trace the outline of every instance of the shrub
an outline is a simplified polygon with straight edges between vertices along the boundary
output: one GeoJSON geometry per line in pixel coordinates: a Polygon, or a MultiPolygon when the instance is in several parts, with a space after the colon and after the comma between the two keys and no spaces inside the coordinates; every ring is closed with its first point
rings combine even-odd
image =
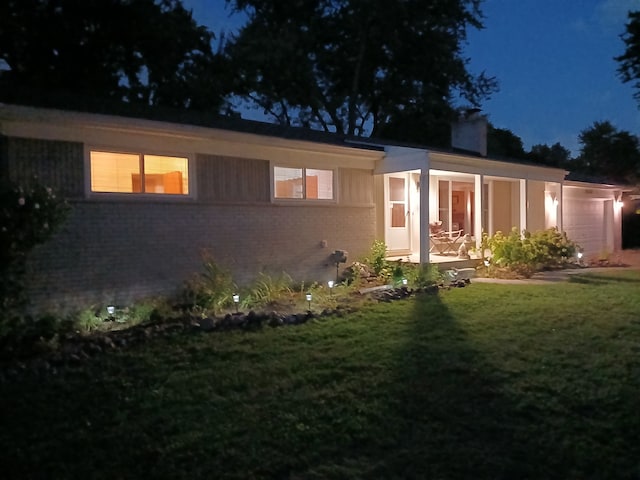
{"type": "Polygon", "coordinates": [[[531,233],[526,230],[521,234],[515,226],[507,237],[500,230],[490,237],[483,238],[483,243],[491,250],[492,258],[492,264],[529,277],[536,271],[561,266],[567,264],[577,251],[578,246],[555,228],[531,233]]]}
{"type": "Polygon", "coordinates": [[[34,247],[47,241],[63,223],[67,216],[69,207],[63,199],[57,197],[52,189],[40,184],[35,177],[25,186],[6,181],[0,182],[0,306],[4,312],[19,307],[27,301],[24,295],[24,276],[27,257],[34,247]]]}

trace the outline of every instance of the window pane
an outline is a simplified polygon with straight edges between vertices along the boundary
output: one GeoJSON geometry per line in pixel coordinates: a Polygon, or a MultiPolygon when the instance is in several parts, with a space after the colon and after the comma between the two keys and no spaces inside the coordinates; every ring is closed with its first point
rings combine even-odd
{"type": "Polygon", "coordinates": [[[405,201],[405,179],[401,178],[391,177],[389,179],[389,197],[391,201],[405,201]]]}
{"type": "Polygon", "coordinates": [[[145,193],[174,194],[188,194],[188,159],[180,157],[159,156],[153,155],[144,155],[144,162],[145,186],[145,193]]]}
{"type": "Polygon", "coordinates": [[[325,199],[329,200],[333,199],[333,170],[307,169],[306,172],[306,198],[311,199],[325,199]]]}
{"type": "Polygon", "coordinates": [[[303,197],[302,169],[281,167],[274,167],[274,184],[275,198],[281,198],[302,199],[303,197]]]}
{"type": "Polygon", "coordinates": [[[140,162],[139,155],[92,151],[90,154],[91,172],[91,191],[100,192],[134,193],[141,192],[140,175],[140,162]]]}
{"type": "Polygon", "coordinates": [[[397,203],[391,205],[391,227],[406,227],[406,222],[405,207],[404,203],[397,203]]]}

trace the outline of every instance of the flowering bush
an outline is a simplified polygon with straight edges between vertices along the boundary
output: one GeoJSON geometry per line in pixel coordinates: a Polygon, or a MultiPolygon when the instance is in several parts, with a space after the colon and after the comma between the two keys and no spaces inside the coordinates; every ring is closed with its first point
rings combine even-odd
{"type": "Polygon", "coordinates": [[[40,184],[35,177],[28,185],[22,186],[7,182],[0,182],[0,306],[4,309],[15,306],[21,303],[23,290],[23,278],[25,270],[25,264],[28,254],[35,246],[48,240],[66,218],[68,211],[68,206],[66,202],[56,196],[52,189],[40,184]]]}
{"type": "Polygon", "coordinates": [[[504,267],[523,275],[528,276],[539,270],[561,266],[570,262],[577,252],[578,245],[568,239],[565,233],[553,228],[532,233],[525,230],[522,234],[514,226],[508,236],[499,231],[492,236],[483,238],[485,244],[491,251],[493,264],[500,267],[504,267]]]}

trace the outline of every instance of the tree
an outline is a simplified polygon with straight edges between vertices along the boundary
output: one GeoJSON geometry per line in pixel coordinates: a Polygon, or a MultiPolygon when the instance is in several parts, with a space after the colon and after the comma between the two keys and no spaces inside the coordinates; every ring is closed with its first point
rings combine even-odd
{"type": "Polygon", "coordinates": [[[498,87],[495,80],[484,75],[474,76],[467,70],[467,60],[461,55],[467,27],[481,28],[480,0],[303,0],[285,2],[278,0],[227,0],[233,8],[247,13],[249,21],[230,42],[227,52],[239,76],[234,92],[282,124],[306,126],[351,135],[404,136],[403,140],[424,141],[430,131],[424,128],[452,118],[451,100],[458,91],[470,104],[477,105],[498,87]],[[421,125],[412,133],[407,126],[421,125]]]}
{"type": "Polygon", "coordinates": [[[625,53],[614,58],[619,64],[617,71],[619,76],[624,83],[632,82],[635,90],[634,97],[640,104],[640,11],[630,11],[628,14],[628,20],[625,33],[621,36],[626,46],[625,53]]]}
{"type": "Polygon", "coordinates": [[[75,95],[106,98],[135,103],[186,108],[217,109],[222,103],[222,86],[218,83],[219,59],[212,51],[213,34],[204,27],[196,24],[191,15],[178,0],[6,0],[0,3],[0,58],[4,58],[12,69],[3,75],[1,87],[7,100],[24,90],[49,93],[58,91],[71,92],[75,95]]]}
{"type": "Polygon", "coordinates": [[[564,168],[568,166],[571,159],[571,152],[557,141],[556,143],[551,146],[540,144],[533,145],[527,156],[530,161],[548,166],[564,168]]]}
{"type": "Polygon", "coordinates": [[[637,137],[626,131],[619,130],[608,121],[596,122],[590,127],[582,131],[579,135],[579,142],[581,146],[580,154],[577,160],[578,169],[588,174],[604,176],[613,180],[632,182],[636,181],[640,175],[640,145],[637,137]]]}
{"type": "Polygon", "coordinates": [[[526,155],[521,138],[508,129],[497,128],[490,124],[489,125],[487,136],[487,152],[489,156],[494,156],[505,157],[513,159],[525,159],[527,155],[526,155]]]}

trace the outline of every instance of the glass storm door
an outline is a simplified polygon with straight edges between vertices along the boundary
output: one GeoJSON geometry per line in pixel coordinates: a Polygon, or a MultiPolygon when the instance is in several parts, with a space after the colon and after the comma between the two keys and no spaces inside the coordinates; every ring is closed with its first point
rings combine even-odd
{"type": "Polygon", "coordinates": [[[386,176],[385,188],[386,194],[385,222],[386,228],[386,242],[388,250],[393,251],[410,251],[409,186],[409,178],[408,174],[390,174],[386,176]]]}

